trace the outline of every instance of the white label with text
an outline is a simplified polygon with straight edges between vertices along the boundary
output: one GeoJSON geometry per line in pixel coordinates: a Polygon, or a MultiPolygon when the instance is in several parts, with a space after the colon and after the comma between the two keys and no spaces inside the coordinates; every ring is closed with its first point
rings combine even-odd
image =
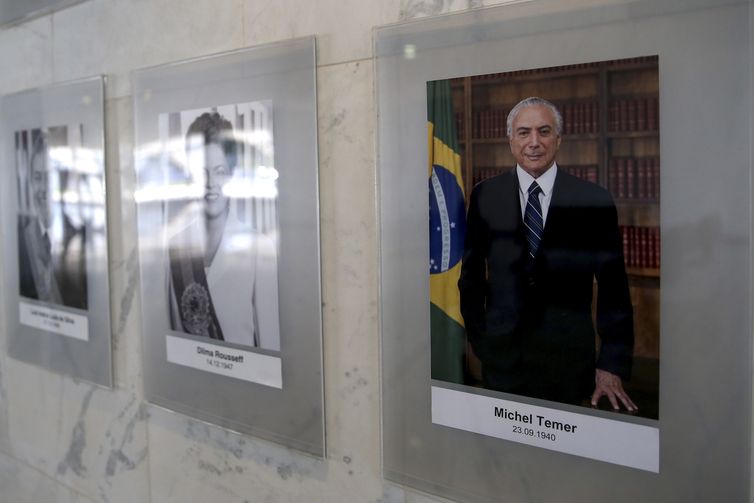
{"type": "Polygon", "coordinates": [[[500,399],[432,386],[432,422],[441,425],[598,460],[659,473],[659,428],[636,424],[500,399]]]}
{"type": "Polygon", "coordinates": [[[61,310],[21,301],[19,304],[19,323],[35,328],[85,341],[88,341],[88,320],[87,316],[76,314],[61,310]]]}
{"type": "Polygon", "coordinates": [[[282,389],[282,373],[281,358],[228,347],[167,335],[166,340],[167,358],[169,362],[242,380],[282,389]]]}

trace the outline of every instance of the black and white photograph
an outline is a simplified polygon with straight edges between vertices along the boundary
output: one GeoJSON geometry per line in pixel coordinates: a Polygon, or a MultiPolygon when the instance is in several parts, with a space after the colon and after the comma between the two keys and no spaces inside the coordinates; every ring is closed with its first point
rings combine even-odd
{"type": "Polygon", "coordinates": [[[277,351],[280,347],[277,268],[278,229],[276,212],[277,174],[274,166],[271,103],[266,101],[163,114],[159,118],[159,132],[165,148],[160,158],[162,172],[143,174],[149,177],[153,175],[168,181],[162,188],[166,197],[165,234],[168,252],[165,266],[168,286],[167,313],[171,330],[223,342],[277,351]]]}
{"type": "Polygon", "coordinates": [[[103,110],[103,77],[94,78],[24,91],[1,97],[0,104],[4,111],[0,139],[5,162],[2,204],[3,228],[6,232],[7,243],[3,261],[5,267],[6,319],[15,329],[9,339],[9,354],[15,358],[101,385],[109,386],[112,381],[110,303],[108,262],[109,252],[103,110]]]}
{"type": "Polygon", "coordinates": [[[97,224],[101,225],[103,206],[97,207],[94,194],[102,193],[101,175],[86,172],[86,164],[73,157],[80,150],[80,138],[83,133],[83,127],[74,125],[16,131],[15,136],[15,148],[18,183],[18,242],[19,294],[26,298],[84,310],[88,309],[86,260],[87,240],[97,224]]]}

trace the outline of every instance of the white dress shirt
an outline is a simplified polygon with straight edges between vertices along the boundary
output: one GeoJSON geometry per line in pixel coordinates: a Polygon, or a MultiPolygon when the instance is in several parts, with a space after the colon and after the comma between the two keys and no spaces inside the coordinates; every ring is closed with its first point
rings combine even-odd
{"type": "Polygon", "coordinates": [[[543,217],[543,227],[546,222],[553,191],[554,184],[557,173],[557,164],[553,162],[553,165],[544,173],[537,178],[533,177],[519,166],[516,167],[516,173],[518,177],[519,187],[519,196],[521,208],[521,214],[523,219],[527,204],[529,187],[535,180],[541,189],[541,191],[538,195],[543,217]]]}

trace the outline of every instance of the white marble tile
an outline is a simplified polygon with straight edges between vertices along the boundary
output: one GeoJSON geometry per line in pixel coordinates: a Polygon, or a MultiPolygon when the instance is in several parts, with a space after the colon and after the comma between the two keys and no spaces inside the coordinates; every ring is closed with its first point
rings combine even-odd
{"type": "Polygon", "coordinates": [[[407,20],[466,10],[482,6],[482,0],[400,0],[399,20],[407,20]]]}
{"type": "Polygon", "coordinates": [[[151,501],[164,503],[194,501],[208,501],[214,503],[249,503],[253,502],[296,503],[304,501],[308,503],[349,503],[360,501],[378,503],[381,492],[367,494],[352,463],[340,460],[332,461],[317,459],[269,442],[230,432],[157,407],[150,407],[149,432],[151,483],[151,501]]]}
{"type": "Polygon", "coordinates": [[[146,436],[145,408],[134,392],[110,390],[83,383],[75,382],[69,378],[52,374],[43,369],[7,358],[6,370],[9,434],[13,456],[65,485],[94,500],[117,502],[147,501],[146,436]]]}
{"type": "Polygon", "coordinates": [[[53,479],[17,460],[0,453],[0,501],[10,503],[30,503],[45,502],[68,503],[93,503],[94,499],[89,499],[58,483],[53,479]]]}
{"type": "Polygon", "coordinates": [[[372,51],[371,28],[382,23],[381,14],[384,9],[382,2],[364,1],[321,0],[315,2],[302,2],[298,0],[243,0],[244,38],[245,45],[254,45],[316,34],[318,46],[318,65],[325,65],[362,59],[371,57],[372,51]]]}
{"type": "Polygon", "coordinates": [[[452,503],[452,500],[447,499],[436,496],[423,493],[388,482],[386,482],[385,485],[382,503],[452,503]]]}
{"type": "Polygon", "coordinates": [[[114,75],[113,98],[130,94],[129,72],[136,69],[239,48],[243,43],[240,0],[193,0],[189,2],[181,0],[93,0],[53,14],[54,44],[54,79],[61,81],[102,73],[114,75]]]}
{"type": "MultiPolygon", "coordinates": [[[[116,387],[129,390],[141,396],[142,380],[139,283],[138,274],[136,218],[136,208],[133,196],[135,177],[133,165],[133,110],[131,97],[107,99],[106,108],[106,156],[108,207],[111,310],[113,333],[114,379],[116,387]]],[[[108,80],[108,91],[111,84],[108,80]]]]}
{"type": "Polygon", "coordinates": [[[325,385],[328,445],[331,458],[356,460],[379,471],[379,389],[377,303],[377,234],[375,212],[375,149],[374,142],[375,120],[371,62],[358,62],[322,68],[318,70],[318,95],[322,265],[324,309],[325,385]]]}
{"type": "Polygon", "coordinates": [[[52,80],[52,47],[51,26],[50,17],[43,17],[32,21],[0,30],[0,66],[3,70],[0,80],[0,95],[49,84],[52,80]]]}

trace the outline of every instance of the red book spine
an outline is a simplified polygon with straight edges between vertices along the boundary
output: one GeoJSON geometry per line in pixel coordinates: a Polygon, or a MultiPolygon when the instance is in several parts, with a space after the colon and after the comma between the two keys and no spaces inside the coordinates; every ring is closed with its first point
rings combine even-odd
{"type": "Polygon", "coordinates": [[[621,199],[626,197],[625,188],[626,190],[626,182],[625,159],[617,159],[617,198],[621,199]]]}
{"type": "Polygon", "coordinates": [[[593,183],[596,184],[598,183],[598,170],[597,166],[590,166],[588,169],[588,180],[593,183]]]}
{"type": "Polygon", "coordinates": [[[647,172],[648,164],[646,158],[641,158],[637,160],[638,164],[637,171],[637,197],[640,199],[645,199],[648,197],[647,186],[647,172]]]}
{"type": "Polygon", "coordinates": [[[646,105],[647,99],[636,100],[636,130],[641,131],[647,130],[647,122],[646,105]]]}
{"type": "Polygon", "coordinates": [[[629,257],[630,259],[630,253],[629,232],[627,226],[620,226],[620,231],[622,239],[623,247],[624,262],[630,266],[629,257]]]}
{"type": "Polygon", "coordinates": [[[480,128],[480,120],[479,113],[477,112],[473,112],[472,115],[472,138],[479,138],[480,128]]]}
{"type": "Polygon", "coordinates": [[[619,111],[618,124],[618,131],[626,131],[628,127],[628,101],[622,98],[619,102],[619,106],[618,113],[619,111]]]}
{"type": "Polygon", "coordinates": [[[652,168],[653,186],[653,190],[652,197],[656,199],[660,199],[660,161],[659,157],[652,158],[652,168]]]}
{"type": "Polygon", "coordinates": [[[617,196],[617,176],[616,172],[617,170],[616,159],[612,158],[608,160],[608,191],[612,194],[614,198],[617,196]]]}
{"type": "Polygon", "coordinates": [[[590,133],[597,133],[599,130],[599,108],[597,102],[590,102],[589,106],[590,112],[590,133]]]}
{"type": "Polygon", "coordinates": [[[654,245],[653,249],[654,253],[654,268],[660,268],[661,245],[660,240],[660,227],[656,227],[652,229],[654,238],[654,245]]]}
{"type": "Polygon", "coordinates": [[[573,125],[573,104],[565,104],[563,108],[564,110],[564,134],[572,134],[574,126],[573,125]]]}
{"type": "Polygon", "coordinates": [[[658,112],[657,107],[658,103],[656,98],[650,98],[645,101],[646,106],[647,122],[647,129],[653,131],[658,129],[658,112]]]}
{"type": "Polygon", "coordinates": [[[636,197],[635,186],[635,174],[634,159],[630,158],[625,160],[626,166],[626,198],[632,198],[636,197]]]}
{"type": "Polygon", "coordinates": [[[648,257],[649,257],[648,228],[646,227],[639,227],[639,241],[640,257],[639,261],[640,263],[640,267],[648,267],[649,262],[648,257]]]}
{"type": "Polygon", "coordinates": [[[637,249],[636,228],[633,226],[629,226],[629,267],[636,267],[637,265],[636,261],[637,253],[637,249]]]}
{"type": "Polygon", "coordinates": [[[618,105],[616,101],[610,102],[608,113],[608,130],[612,132],[617,131],[618,127],[618,105]]]}
{"type": "Polygon", "coordinates": [[[636,131],[636,119],[638,103],[638,100],[627,100],[627,131],[636,131]]]}

